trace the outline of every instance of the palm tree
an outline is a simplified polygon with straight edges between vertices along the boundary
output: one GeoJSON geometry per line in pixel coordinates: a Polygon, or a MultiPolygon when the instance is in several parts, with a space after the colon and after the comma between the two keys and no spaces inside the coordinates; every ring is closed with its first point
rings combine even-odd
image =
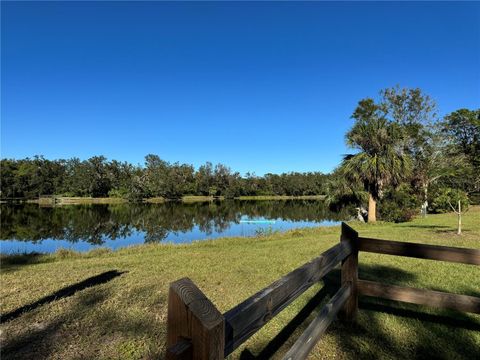
{"type": "Polygon", "coordinates": [[[369,194],[368,207],[368,222],[376,222],[376,203],[382,196],[384,189],[388,186],[397,185],[408,176],[411,170],[411,159],[404,151],[404,137],[402,129],[398,124],[386,120],[386,110],[380,105],[376,105],[372,99],[365,99],[360,101],[358,106],[352,116],[356,121],[353,127],[346,135],[347,144],[352,148],[360,150],[357,154],[345,156],[340,169],[346,180],[355,183],[360,183],[369,194]]]}

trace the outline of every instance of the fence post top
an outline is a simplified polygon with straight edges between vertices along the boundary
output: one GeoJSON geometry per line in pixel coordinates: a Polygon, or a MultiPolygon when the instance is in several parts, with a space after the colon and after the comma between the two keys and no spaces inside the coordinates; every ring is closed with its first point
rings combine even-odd
{"type": "Polygon", "coordinates": [[[358,237],[358,232],[346,223],[342,221],[341,225],[341,229],[342,235],[346,235],[348,237],[354,238],[358,237]]]}
{"type": "Polygon", "coordinates": [[[182,302],[189,310],[202,324],[207,329],[212,329],[224,322],[224,317],[212,302],[207,297],[195,284],[190,278],[186,277],[178,280],[170,284],[170,291],[174,292],[181,300],[182,302]]]}

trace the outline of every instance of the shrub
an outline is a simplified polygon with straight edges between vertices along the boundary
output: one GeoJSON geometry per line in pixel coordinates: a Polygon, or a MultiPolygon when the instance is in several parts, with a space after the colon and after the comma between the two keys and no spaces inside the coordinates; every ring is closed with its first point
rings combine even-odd
{"type": "Polygon", "coordinates": [[[60,248],[55,252],[55,256],[61,259],[70,258],[74,258],[79,256],[81,254],[71,249],[61,248],[60,248]]]}
{"type": "Polygon", "coordinates": [[[420,206],[420,202],[417,196],[413,192],[410,186],[405,183],[396,189],[391,189],[387,191],[382,199],[379,203],[379,210],[380,218],[385,221],[389,221],[397,223],[411,221],[418,211],[418,207],[420,206]]]}
{"type": "Polygon", "coordinates": [[[112,198],[128,198],[129,194],[128,190],[122,187],[122,188],[115,189],[111,189],[108,193],[108,196],[112,198]]]}
{"type": "Polygon", "coordinates": [[[98,247],[100,248],[96,248],[89,250],[86,254],[87,256],[96,257],[94,256],[99,256],[107,254],[112,253],[112,251],[110,248],[102,247],[98,247]]]}
{"type": "Polygon", "coordinates": [[[458,205],[458,201],[460,201],[463,210],[467,210],[469,203],[468,195],[464,191],[447,187],[443,187],[436,190],[432,197],[430,204],[430,211],[438,213],[444,213],[452,211],[452,206],[457,209],[458,205]]]}

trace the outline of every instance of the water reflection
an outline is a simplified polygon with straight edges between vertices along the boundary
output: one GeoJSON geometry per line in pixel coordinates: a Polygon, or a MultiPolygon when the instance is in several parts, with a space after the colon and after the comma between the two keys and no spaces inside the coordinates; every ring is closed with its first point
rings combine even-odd
{"type": "MultiPolygon", "coordinates": [[[[346,218],[345,213],[333,213],[319,201],[307,201],[294,200],[290,201],[224,201],[208,203],[195,203],[187,204],[171,202],[163,204],[127,204],[105,205],[83,205],[56,207],[41,207],[35,204],[0,204],[1,218],[0,239],[27,242],[33,244],[46,240],[62,240],[71,243],[84,242],[91,245],[101,245],[110,240],[127,239],[141,233],[145,243],[158,242],[166,239],[170,234],[185,234],[195,231],[198,235],[197,239],[206,238],[213,234],[222,234],[243,219],[271,219],[302,224],[309,223],[315,224],[324,220],[339,221],[346,218]]],[[[234,232],[227,235],[243,236],[234,232]]]]}

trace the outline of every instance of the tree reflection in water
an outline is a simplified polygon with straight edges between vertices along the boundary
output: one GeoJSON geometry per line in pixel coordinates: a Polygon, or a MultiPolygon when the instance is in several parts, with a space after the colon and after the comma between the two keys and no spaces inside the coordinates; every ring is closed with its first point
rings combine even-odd
{"type": "Polygon", "coordinates": [[[243,215],[250,218],[281,219],[291,221],[300,221],[317,222],[326,220],[339,221],[348,218],[347,211],[332,212],[320,201],[289,200],[285,201],[247,201],[225,200],[225,201],[189,204],[174,202],[159,204],[76,205],[52,207],[41,207],[35,204],[0,204],[2,223],[0,229],[0,240],[17,240],[35,243],[45,239],[66,240],[73,243],[83,241],[93,245],[101,245],[108,239],[112,240],[130,237],[136,232],[144,232],[145,242],[161,242],[171,233],[187,233],[197,226],[200,231],[206,235],[227,230],[233,224],[238,224],[243,215]]]}

